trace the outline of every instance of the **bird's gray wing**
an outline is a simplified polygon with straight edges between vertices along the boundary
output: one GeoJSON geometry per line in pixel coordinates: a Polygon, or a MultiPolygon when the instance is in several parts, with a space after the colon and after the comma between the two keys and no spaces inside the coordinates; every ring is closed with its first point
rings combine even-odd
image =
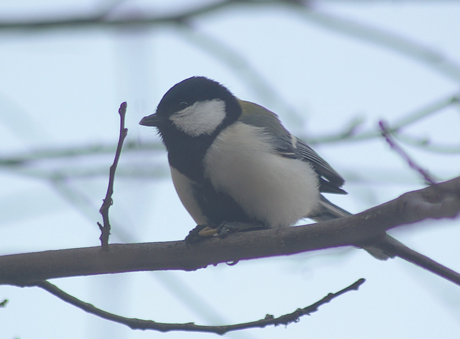
{"type": "Polygon", "coordinates": [[[278,154],[284,157],[301,160],[310,163],[319,177],[320,186],[319,188],[321,192],[341,194],[347,194],[344,190],[340,188],[344,183],[344,179],[324,160],[310,147],[305,143],[290,133],[281,123],[277,115],[261,106],[250,102],[239,100],[243,113],[239,120],[248,124],[266,129],[269,135],[273,136],[272,141],[278,154]]]}
{"type": "Polygon", "coordinates": [[[290,134],[286,135],[282,135],[278,140],[279,146],[277,149],[282,156],[300,159],[303,161],[309,162],[319,176],[320,184],[320,191],[326,193],[347,194],[344,190],[340,188],[344,183],[344,179],[323,159],[309,146],[301,140],[290,134]]]}
{"type": "MultiPolygon", "coordinates": [[[[279,120],[276,114],[260,106],[253,103],[239,100],[243,110],[243,114],[240,120],[245,123],[266,129],[268,134],[273,136],[273,143],[275,147],[275,151],[281,156],[294,159],[298,159],[310,163],[319,177],[321,192],[331,193],[346,194],[344,190],[340,188],[344,183],[344,179],[323,159],[309,146],[286,130],[279,120]]],[[[333,204],[322,195],[320,195],[320,207],[316,214],[307,217],[319,222],[350,216],[351,213],[333,204]]],[[[394,255],[384,252],[381,248],[371,246],[363,248],[378,259],[385,260],[394,255]]],[[[397,240],[385,234],[386,241],[393,244],[400,244],[397,240]]]]}

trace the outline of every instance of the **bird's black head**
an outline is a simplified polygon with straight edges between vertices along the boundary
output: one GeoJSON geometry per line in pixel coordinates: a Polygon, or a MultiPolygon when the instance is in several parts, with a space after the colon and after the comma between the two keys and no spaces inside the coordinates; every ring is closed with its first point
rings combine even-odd
{"type": "Polygon", "coordinates": [[[182,133],[192,137],[198,137],[202,135],[211,135],[237,120],[241,114],[241,108],[236,98],[231,94],[229,90],[217,82],[204,77],[191,77],[173,86],[163,97],[158,105],[156,113],[143,118],[140,123],[142,125],[157,127],[163,138],[168,138],[166,134],[170,133],[174,134],[178,133],[182,133]]]}
{"type": "Polygon", "coordinates": [[[204,77],[191,77],[173,86],[163,97],[158,105],[156,113],[145,117],[140,121],[141,125],[156,126],[168,151],[170,164],[179,169],[189,166],[194,162],[200,162],[206,151],[220,131],[233,123],[240,117],[242,110],[238,101],[227,88],[216,82],[204,77]]]}

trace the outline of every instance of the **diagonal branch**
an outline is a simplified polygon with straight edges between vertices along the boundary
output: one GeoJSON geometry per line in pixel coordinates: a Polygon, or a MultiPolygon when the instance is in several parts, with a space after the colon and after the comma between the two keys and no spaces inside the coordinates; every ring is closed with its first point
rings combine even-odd
{"type": "MultiPolygon", "coordinates": [[[[460,93],[453,94],[431,103],[412,112],[406,113],[400,118],[390,124],[387,128],[388,132],[392,134],[399,139],[403,139],[407,142],[423,148],[429,151],[441,153],[456,153],[460,152],[458,145],[441,146],[424,143],[420,140],[415,141],[402,134],[400,131],[428,117],[439,113],[445,109],[459,104],[460,98],[460,93]]],[[[351,121],[342,130],[332,134],[314,138],[302,137],[309,145],[340,142],[346,141],[349,142],[358,142],[381,137],[381,131],[377,129],[373,129],[365,131],[358,131],[363,122],[363,119],[356,117],[351,121]]]]}
{"type": "Polygon", "coordinates": [[[378,122],[382,134],[386,141],[393,150],[402,158],[406,161],[409,167],[413,169],[418,173],[424,178],[425,182],[432,185],[436,183],[435,179],[429,174],[427,170],[424,169],[415,162],[391,137],[391,133],[387,124],[387,123],[382,120],[378,122]]]}
{"type": "MultiPolygon", "coordinates": [[[[219,263],[291,254],[340,246],[359,246],[374,245],[381,240],[387,230],[403,225],[415,223],[427,219],[455,218],[460,212],[460,177],[416,191],[406,193],[398,198],[355,215],[331,221],[303,226],[238,233],[224,239],[214,238],[188,247],[184,241],[180,241],[134,244],[110,244],[110,252],[101,251],[100,247],[70,249],[0,256],[0,284],[25,285],[52,278],[138,271],[163,270],[194,270],[219,263]]],[[[460,277],[444,277],[460,285],[460,277]]]]}
{"type": "Polygon", "coordinates": [[[272,325],[276,326],[281,325],[286,325],[298,321],[301,316],[308,315],[317,311],[319,307],[329,302],[335,298],[347,292],[358,289],[366,280],[361,278],[349,286],[335,293],[330,293],[320,300],[309,306],[298,309],[291,313],[276,317],[267,314],[265,318],[258,320],[244,323],[228,325],[214,326],[197,325],[193,323],[161,323],[150,320],[146,320],[134,318],[129,318],[114,314],[97,308],[91,304],[82,301],[68,294],[52,284],[46,281],[42,281],[35,283],[35,285],[49,292],[62,300],[87,312],[98,316],[107,320],[113,321],[127,326],[132,329],[151,330],[156,330],[161,332],[178,331],[201,332],[215,333],[221,335],[231,331],[253,328],[262,328],[272,325]]]}
{"type": "MultiPolygon", "coordinates": [[[[116,144],[94,144],[90,145],[76,146],[65,148],[53,148],[37,149],[13,155],[0,155],[0,167],[9,170],[13,173],[48,178],[54,175],[35,169],[29,170],[35,162],[97,155],[114,154],[116,150],[116,144]]],[[[454,154],[460,152],[460,147],[456,145],[437,145],[422,138],[416,138],[401,134],[401,130],[420,120],[437,113],[453,105],[458,105],[460,98],[460,93],[455,93],[405,115],[388,125],[388,132],[405,143],[421,147],[427,151],[454,154]]],[[[378,130],[358,131],[363,121],[359,118],[355,118],[341,130],[332,134],[314,138],[305,136],[301,137],[309,144],[315,144],[339,142],[357,142],[381,137],[381,132],[378,130]]],[[[164,146],[158,141],[140,143],[136,141],[126,140],[123,145],[123,154],[146,151],[164,150],[164,146]]],[[[86,171],[82,174],[78,171],[60,170],[59,171],[71,177],[77,177],[83,175],[97,175],[103,173],[100,171],[86,171]]],[[[259,78],[253,81],[259,88],[263,79],[259,78]]],[[[153,175],[150,170],[141,173],[153,175]]],[[[250,78],[255,78],[253,73],[250,78]]],[[[128,172],[135,171],[131,168],[128,172]]],[[[139,173],[134,173],[137,178],[139,173]]],[[[117,173],[120,174],[120,168],[117,173]]]]}
{"type": "Polygon", "coordinates": [[[146,13],[137,16],[129,15],[111,18],[106,15],[109,8],[103,9],[94,15],[83,17],[53,18],[44,18],[31,20],[7,21],[0,21],[0,31],[18,31],[35,33],[43,30],[67,28],[72,29],[91,28],[102,28],[119,29],[125,27],[137,27],[170,24],[181,24],[202,15],[215,12],[229,7],[233,5],[265,6],[269,4],[286,5],[293,9],[296,14],[301,15],[309,22],[329,30],[384,47],[425,64],[439,73],[456,81],[460,81],[460,65],[437,50],[388,31],[373,26],[360,23],[325,12],[312,9],[311,2],[287,0],[244,0],[226,0],[214,2],[206,5],[196,7],[181,13],[162,16],[146,13]]]}
{"type": "Polygon", "coordinates": [[[391,253],[396,256],[416,265],[423,268],[448,280],[460,286],[460,274],[445,266],[440,264],[432,259],[417,252],[400,243],[395,244],[391,241],[385,241],[385,239],[377,244],[379,248],[386,252],[391,253]]]}
{"type": "Polygon", "coordinates": [[[422,63],[446,77],[450,78],[458,83],[460,80],[460,66],[456,61],[451,59],[446,55],[433,48],[391,32],[388,30],[379,28],[374,25],[370,25],[322,11],[315,10],[311,10],[308,6],[295,4],[294,7],[298,10],[294,13],[302,15],[309,22],[343,35],[349,36],[356,39],[380,46],[387,49],[401,54],[407,57],[422,63]]]}

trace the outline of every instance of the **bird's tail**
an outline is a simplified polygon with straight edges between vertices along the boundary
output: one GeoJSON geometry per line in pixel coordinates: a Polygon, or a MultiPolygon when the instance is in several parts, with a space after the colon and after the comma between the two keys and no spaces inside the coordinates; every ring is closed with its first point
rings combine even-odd
{"type": "MultiPolygon", "coordinates": [[[[321,194],[320,201],[321,208],[319,213],[313,216],[309,216],[309,218],[319,222],[327,221],[352,215],[353,214],[339,207],[332,203],[323,196],[321,194]]],[[[383,250],[377,247],[369,246],[364,247],[364,249],[377,259],[382,260],[386,260],[391,257],[394,255],[387,253],[383,250]]],[[[385,236],[385,241],[389,243],[397,244],[401,244],[401,243],[387,234],[385,236]]]]}

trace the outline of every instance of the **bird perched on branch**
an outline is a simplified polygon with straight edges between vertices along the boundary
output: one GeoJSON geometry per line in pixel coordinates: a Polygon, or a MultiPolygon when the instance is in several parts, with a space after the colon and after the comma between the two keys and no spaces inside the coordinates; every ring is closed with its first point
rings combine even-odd
{"type": "MultiPolygon", "coordinates": [[[[145,117],[140,121],[140,125],[156,127],[167,150],[172,178],[177,192],[184,206],[198,225],[186,239],[191,242],[199,238],[217,234],[222,236],[235,231],[257,228],[267,228],[288,227],[305,217],[318,221],[324,221],[349,216],[348,212],[328,201],[321,193],[347,194],[341,187],[345,180],[311,148],[284,128],[276,114],[256,104],[238,99],[223,85],[204,77],[191,77],[173,86],[163,97],[158,105],[156,113],[145,117]]],[[[373,248],[365,248],[380,260],[387,257],[383,252],[373,248]]]]}

